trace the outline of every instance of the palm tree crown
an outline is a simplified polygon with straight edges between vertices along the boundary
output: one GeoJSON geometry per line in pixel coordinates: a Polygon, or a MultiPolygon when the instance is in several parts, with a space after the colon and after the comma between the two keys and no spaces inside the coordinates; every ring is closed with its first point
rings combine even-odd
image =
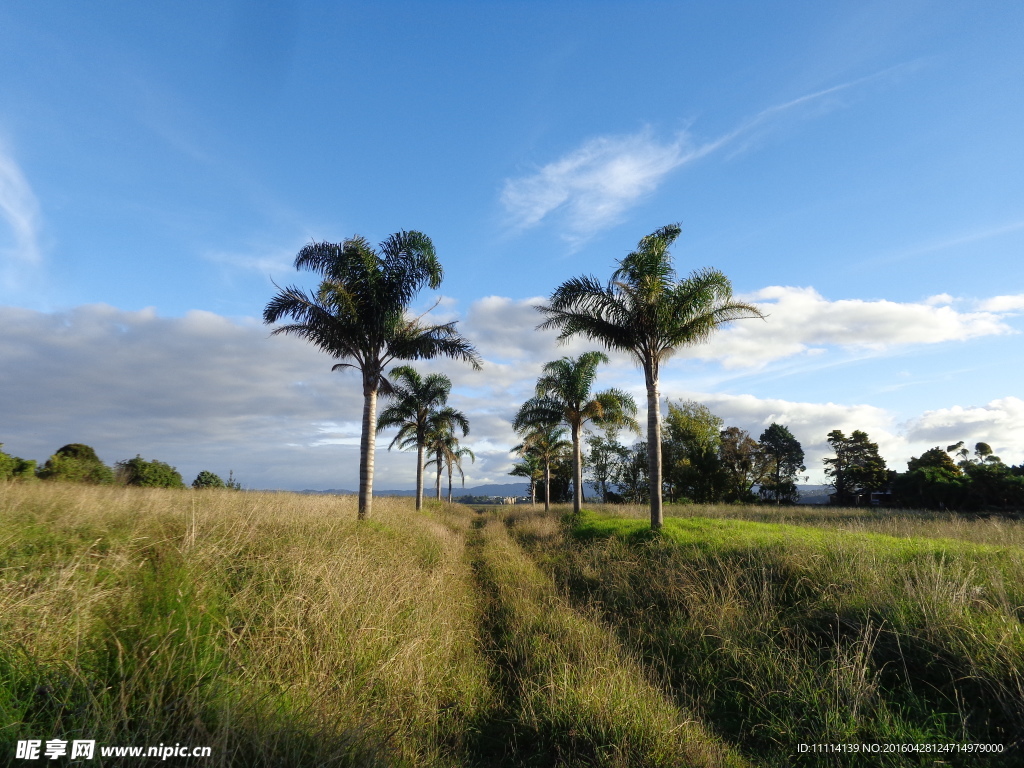
{"type": "Polygon", "coordinates": [[[377,433],[389,428],[398,427],[399,431],[389,446],[389,450],[397,445],[403,449],[415,447],[417,452],[416,497],[416,510],[422,509],[424,456],[430,417],[436,410],[445,405],[451,390],[451,380],[443,374],[432,374],[422,377],[412,366],[398,366],[391,370],[389,376],[393,388],[386,395],[393,403],[380,413],[377,423],[377,433]]]}
{"type": "Polygon", "coordinates": [[[536,386],[536,396],[523,404],[512,425],[518,430],[531,425],[555,422],[563,422],[569,425],[573,449],[573,500],[574,512],[579,513],[582,503],[582,457],[581,453],[582,431],[585,424],[591,421],[601,426],[639,428],[635,419],[637,408],[632,396],[615,388],[591,395],[598,364],[609,362],[607,355],[597,350],[581,354],[577,359],[566,357],[547,363],[536,386]]]}
{"type": "Polygon", "coordinates": [[[661,228],[640,240],[636,250],[622,259],[606,286],[591,276],[573,278],[560,285],[551,296],[550,304],[536,307],[547,319],[537,327],[541,329],[558,328],[560,341],[579,334],[602,343],[609,349],[630,353],[644,371],[648,398],[648,458],[652,528],[660,528],[662,521],[661,424],[658,386],[660,367],[679,347],[705,342],[719,326],[732,320],[765,316],[755,305],[733,300],[731,283],[720,271],[708,268],[694,272],[684,279],[678,279],[668,250],[681,231],[677,223],[661,228]]]}
{"type": "Polygon", "coordinates": [[[364,401],[360,450],[359,519],[365,519],[371,513],[377,394],[392,389],[383,372],[393,360],[413,360],[445,356],[469,362],[475,369],[481,366],[475,348],[457,332],[454,322],[432,326],[408,315],[409,304],[424,286],[437,289],[444,274],[429,237],[419,232],[403,231],[389,236],[375,251],[365,238],[357,236],[338,244],[314,241],[301,250],[295,260],[295,269],[315,271],[322,279],[314,295],[293,286],[281,289],[264,310],[263,321],[269,325],[287,317],[295,322],[275,328],[271,335],[286,334],[305,339],[336,359],[353,361],[335,364],[332,369],[353,368],[361,372],[364,401]]]}

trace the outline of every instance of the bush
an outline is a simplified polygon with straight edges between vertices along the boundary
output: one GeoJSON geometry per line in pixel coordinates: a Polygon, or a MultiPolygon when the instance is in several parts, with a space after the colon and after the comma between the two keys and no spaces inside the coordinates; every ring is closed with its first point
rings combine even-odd
{"type": "MultiPolygon", "coordinates": [[[[36,475],[36,461],[22,459],[18,457],[10,455],[0,450],[0,481],[14,479],[35,479],[36,475]]],[[[2,448],[3,443],[0,443],[0,448],[2,448]]]]}
{"type": "Polygon", "coordinates": [[[192,487],[197,489],[208,488],[225,488],[226,486],[223,480],[217,475],[209,471],[203,470],[197,476],[193,482],[192,487]]]}
{"type": "Polygon", "coordinates": [[[46,461],[43,468],[38,472],[38,476],[43,479],[96,484],[111,484],[114,478],[112,470],[99,459],[93,448],[83,444],[69,444],[62,447],[46,461]]]}
{"type": "Polygon", "coordinates": [[[146,461],[138,454],[135,458],[117,463],[118,480],[126,485],[144,487],[181,488],[185,487],[182,477],[176,469],[168,464],[157,460],[146,461]]]}

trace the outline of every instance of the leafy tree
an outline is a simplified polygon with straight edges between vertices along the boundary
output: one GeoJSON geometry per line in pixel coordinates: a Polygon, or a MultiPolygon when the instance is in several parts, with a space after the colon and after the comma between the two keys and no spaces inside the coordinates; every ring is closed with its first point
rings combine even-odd
{"type": "Polygon", "coordinates": [[[114,479],[113,471],[99,459],[92,447],[82,444],[68,444],[60,448],[48,459],[39,473],[41,479],[99,484],[111,484],[114,479]]]}
{"type": "Polygon", "coordinates": [[[724,501],[749,503],[757,499],[752,492],[752,486],[763,482],[770,469],[769,457],[762,451],[761,446],[750,437],[748,432],[736,427],[729,427],[721,432],[718,456],[724,501]]]}
{"type": "Polygon", "coordinates": [[[644,504],[649,502],[649,494],[650,488],[648,474],[649,462],[648,464],[649,451],[646,443],[642,441],[635,444],[632,448],[627,450],[627,454],[620,470],[618,488],[625,501],[636,504],[644,504]]]}
{"type": "Polygon", "coordinates": [[[118,480],[126,485],[142,487],[181,488],[185,487],[182,477],[178,471],[167,463],[156,460],[147,461],[138,454],[135,458],[118,462],[116,464],[118,480]]]}
{"type": "Polygon", "coordinates": [[[469,423],[465,413],[449,406],[436,410],[428,416],[425,438],[425,450],[433,453],[434,457],[427,465],[436,467],[436,500],[441,501],[441,479],[446,460],[457,450],[458,440],[455,434],[456,429],[461,430],[463,436],[469,435],[469,423]]]}
{"type": "Polygon", "coordinates": [[[512,452],[517,453],[523,456],[532,455],[540,462],[544,469],[545,511],[549,511],[552,497],[551,490],[552,466],[566,456],[572,448],[572,443],[565,440],[565,430],[554,423],[532,425],[523,428],[524,436],[523,442],[513,448],[512,452]]]}
{"type": "Polygon", "coordinates": [[[796,480],[799,473],[805,471],[804,452],[799,442],[787,427],[774,422],[760,435],[759,442],[762,453],[767,457],[767,470],[768,478],[761,484],[760,495],[767,501],[774,501],[776,505],[787,504],[795,504],[800,497],[796,487],[796,480]]]}
{"type": "Polygon", "coordinates": [[[878,453],[877,443],[872,443],[865,432],[856,429],[848,439],[840,430],[834,430],[828,434],[827,439],[836,455],[834,458],[824,458],[825,474],[833,478],[833,483],[839,503],[849,503],[861,495],[885,488],[889,482],[889,474],[884,460],[878,453]]]}
{"type": "MultiPolygon", "coordinates": [[[[36,460],[26,460],[6,453],[0,450],[0,481],[16,479],[19,480],[36,480],[36,460]]],[[[3,443],[0,443],[0,448],[2,448],[3,443]]]]}
{"type": "Polygon", "coordinates": [[[397,444],[403,449],[415,447],[417,451],[416,496],[416,509],[421,511],[423,504],[424,474],[424,457],[431,414],[446,404],[452,385],[451,380],[443,374],[432,374],[422,377],[412,366],[399,366],[391,370],[390,376],[393,388],[385,395],[392,400],[392,404],[381,412],[377,425],[378,433],[387,428],[398,427],[399,431],[389,446],[389,450],[397,444]]]}
{"type": "Polygon", "coordinates": [[[617,486],[629,455],[629,449],[618,440],[618,428],[612,427],[605,430],[605,435],[591,434],[585,439],[589,447],[586,464],[589,471],[588,478],[597,488],[603,503],[609,503],[612,494],[619,498],[619,494],[609,490],[613,486],[617,486]]]}
{"type": "Polygon", "coordinates": [[[721,470],[719,458],[723,420],[712,413],[705,405],[691,400],[674,403],[669,402],[662,448],[664,475],[664,481],[670,500],[675,501],[684,498],[702,503],[712,503],[717,501],[721,488],[721,470]]]}
{"type": "Polygon", "coordinates": [[[916,470],[930,467],[931,468],[945,470],[953,476],[957,476],[962,475],[962,471],[953,460],[947,451],[945,451],[938,447],[935,447],[926,451],[919,457],[912,457],[908,462],[908,472],[912,472],[916,470]]]}
{"type": "Polygon", "coordinates": [[[513,427],[518,431],[540,424],[564,422],[569,427],[573,449],[573,507],[575,514],[581,510],[583,485],[581,440],[584,425],[591,422],[599,426],[623,426],[639,430],[635,419],[636,405],[631,395],[617,389],[610,389],[592,395],[591,390],[596,374],[597,365],[602,362],[608,363],[608,356],[601,352],[592,351],[581,354],[577,359],[566,357],[546,364],[536,386],[536,396],[524,403],[514,420],[513,427]]]}
{"type": "Polygon", "coordinates": [[[196,489],[217,488],[225,488],[226,484],[219,476],[209,471],[204,470],[199,472],[191,486],[196,489]]]}
{"type": "Polygon", "coordinates": [[[444,275],[430,239],[419,231],[402,232],[391,235],[375,251],[366,239],[357,236],[338,244],[313,242],[300,250],[294,267],[315,272],[323,279],[312,296],[297,287],[282,288],[264,310],[263,319],[268,325],[287,317],[295,322],[275,328],[273,334],[290,334],[305,339],[335,358],[354,362],[335,364],[332,369],[353,368],[361,373],[364,400],[360,444],[359,519],[366,519],[371,513],[378,392],[392,390],[383,372],[392,361],[423,359],[445,356],[469,362],[476,369],[481,363],[474,347],[456,331],[455,322],[433,325],[407,315],[409,305],[424,285],[437,289],[444,275]]]}
{"type": "Polygon", "coordinates": [[[537,307],[547,318],[539,328],[558,328],[561,341],[580,334],[602,343],[609,349],[630,353],[643,370],[647,389],[648,431],[648,477],[652,528],[659,529],[663,522],[660,401],[659,388],[660,366],[680,347],[705,342],[721,324],[737,319],[764,316],[755,306],[733,300],[731,284],[721,272],[709,268],[695,272],[685,279],[677,280],[669,249],[680,233],[680,226],[673,224],[661,228],[641,240],[636,250],[622,259],[606,286],[591,276],[573,278],[560,285],[551,296],[549,304],[537,307]]]}

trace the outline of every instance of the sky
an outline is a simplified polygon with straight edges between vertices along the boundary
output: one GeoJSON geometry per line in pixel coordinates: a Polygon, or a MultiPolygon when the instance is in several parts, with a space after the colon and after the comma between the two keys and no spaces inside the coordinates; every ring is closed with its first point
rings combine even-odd
{"type": "MultiPolygon", "coordinates": [[[[66,442],[87,443],[109,464],[138,455],[175,465],[189,483],[201,469],[233,475],[249,488],[357,488],[361,390],[357,373],[331,371],[333,360],[295,338],[271,336],[260,315],[280,284],[315,285],[313,275],[293,269],[296,252],[311,240],[339,242],[358,233],[376,244],[400,229],[430,235],[446,274],[440,291],[419,294],[414,309],[458,324],[485,360],[480,372],[447,360],[416,364],[424,372],[444,372],[455,382],[451,402],[471,418],[466,486],[511,482],[512,418],[547,361],[596,347],[582,339],[560,346],[535,309],[564,280],[589,273],[604,281],[644,235],[672,222],[683,227],[672,251],[679,277],[712,266],[730,277],[735,295],[762,308],[768,319],[738,321],[701,346],[683,348],[662,370],[662,402],[694,399],[756,438],[772,422],[787,424],[806,450],[808,482],[821,482],[829,430],[865,430],[894,470],[932,446],[985,441],[1008,463],[1024,463],[1024,140],[1024,5],[1016,2],[538,2],[53,2],[0,4],[0,438],[4,451],[41,462],[66,442]]],[[[387,450],[390,434],[378,440],[376,488],[412,488],[415,454],[387,450]]],[[[628,358],[612,355],[595,388],[622,387],[644,404],[643,376],[628,358]]]]}

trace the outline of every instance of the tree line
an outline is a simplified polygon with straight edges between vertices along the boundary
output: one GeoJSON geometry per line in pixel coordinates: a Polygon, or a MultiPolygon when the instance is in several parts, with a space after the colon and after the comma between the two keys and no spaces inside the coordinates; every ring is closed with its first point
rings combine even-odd
{"type": "MultiPolygon", "coordinates": [[[[133,458],[117,462],[111,467],[102,461],[91,446],[79,443],[71,443],[63,446],[47,459],[42,467],[38,467],[37,462],[10,455],[0,450],[0,480],[74,482],[99,485],[115,484],[142,487],[186,488],[183,478],[176,468],[159,460],[147,460],[138,455],[133,458]]],[[[230,470],[227,481],[212,472],[204,470],[198,473],[190,486],[197,489],[208,488],[224,488],[240,490],[241,486],[230,470]]]]}

